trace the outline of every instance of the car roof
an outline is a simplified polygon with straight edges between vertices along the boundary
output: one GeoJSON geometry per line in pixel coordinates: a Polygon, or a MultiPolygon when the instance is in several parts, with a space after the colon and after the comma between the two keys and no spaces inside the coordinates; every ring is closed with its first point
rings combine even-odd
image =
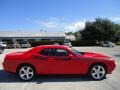
{"type": "Polygon", "coordinates": [[[39,45],[41,46],[37,46],[27,51],[27,53],[33,52],[31,53],[35,52],[35,53],[39,51],[40,49],[51,48],[57,48],[64,49],[68,49],[69,47],[65,45],[39,45]]]}
{"type": "Polygon", "coordinates": [[[41,45],[36,47],[43,48],[41,47],[46,48],[68,48],[68,46],[64,45],[41,45]]]}

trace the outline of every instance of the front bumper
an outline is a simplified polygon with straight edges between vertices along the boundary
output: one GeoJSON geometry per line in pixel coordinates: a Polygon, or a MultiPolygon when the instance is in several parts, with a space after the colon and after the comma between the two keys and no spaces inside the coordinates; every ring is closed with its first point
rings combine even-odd
{"type": "Polygon", "coordinates": [[[113,70],[114,71],[116,67],[116,63],[115,60],[112,64],[111,62],[108,68],[108,74],[112,74],[113,70]]]}

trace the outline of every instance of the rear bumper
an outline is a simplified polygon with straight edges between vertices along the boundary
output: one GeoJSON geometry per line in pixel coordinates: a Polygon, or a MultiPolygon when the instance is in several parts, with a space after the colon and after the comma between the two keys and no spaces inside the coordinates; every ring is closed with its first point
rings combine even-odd
{"type": "Polygon", "coordinates": [[[12,65],[6,64],[8,63],[3,62],[2,64],[3,68],[6,72],[16,73],[16,70],[14,66],[12,65]]]}

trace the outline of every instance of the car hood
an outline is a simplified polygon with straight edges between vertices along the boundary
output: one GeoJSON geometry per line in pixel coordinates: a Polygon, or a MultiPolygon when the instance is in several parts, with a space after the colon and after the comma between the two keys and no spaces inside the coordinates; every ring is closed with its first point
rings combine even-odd
{"type": "Polygon", "coordinates": [[[89,52],[84,52],[84,56],[87,57],[100,58],[111,58],[102,54],[89,52]]]}

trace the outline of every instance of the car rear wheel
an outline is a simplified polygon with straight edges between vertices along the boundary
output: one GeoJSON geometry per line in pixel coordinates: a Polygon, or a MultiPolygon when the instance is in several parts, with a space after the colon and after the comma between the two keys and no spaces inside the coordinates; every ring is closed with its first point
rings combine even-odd
{"type": "Polygon", "coordinates": [[[25,65],[21,66],[18,70],[18,74],[19,78],[25,81],[27,81],[33,79],[35,76],[35,71],[33,67],[29,65],[25,65]]]}
{"type": "Polygon", "coordinates": [[[89,75],[92,79],[97,80],[101,80],[105,78],[106,76],[106,70],[104,66],[103,65],[95,64],[97,65],[93,65],[90,70],[89,75]]]}

